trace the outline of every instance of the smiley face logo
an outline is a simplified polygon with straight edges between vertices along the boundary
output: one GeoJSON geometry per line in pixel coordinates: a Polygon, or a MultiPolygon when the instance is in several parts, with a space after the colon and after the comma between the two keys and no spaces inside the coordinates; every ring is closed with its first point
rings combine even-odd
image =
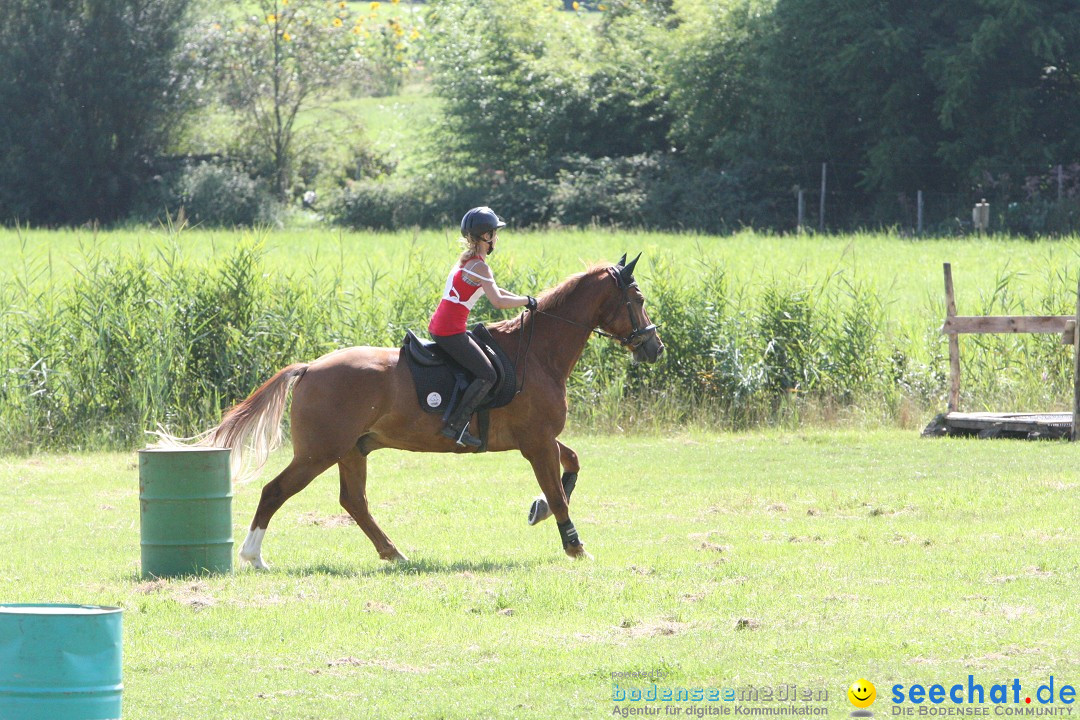
{"type": "Polygon", "coordinates": [[[876,699],[876,689],[874,685],[865,679],[861,678],[849,687],[847,696],[852,705],[858,708],[866,708],[873,704],[876,699]]]}

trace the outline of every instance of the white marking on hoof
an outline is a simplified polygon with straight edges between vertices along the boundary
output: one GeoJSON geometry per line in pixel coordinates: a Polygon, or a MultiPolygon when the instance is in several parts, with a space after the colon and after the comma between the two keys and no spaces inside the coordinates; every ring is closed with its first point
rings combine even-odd
{"type": "Polygon", "coordinates": [[[535,525],[551,516],[551,512],[545,496],[540,494],[533,501],[530,508],[528,516],[528,524],[531,526],[535,525]]]}
{"type": "Polygon", "coordinates": [[[263,559],[261,553],[261,546],[263,538],[266,532],[265,528],[257,528],[250,530],[239,552],[239,556],[241,560],[250,564],[257,570],[269,570],[269,567],[263,559]]]}

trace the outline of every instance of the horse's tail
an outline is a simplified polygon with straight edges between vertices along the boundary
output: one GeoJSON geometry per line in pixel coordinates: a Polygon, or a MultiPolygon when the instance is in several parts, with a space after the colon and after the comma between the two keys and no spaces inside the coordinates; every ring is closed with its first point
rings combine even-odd
{"type": "Polygon", "coordinates": [[[194,438],[180,439],[159,431],[155,433],[159,438],[158,447],[193,446],[231,449],[231,472],[234,480],[245,480],[254,477],[265,463],[270,453],[282,445],[281,423],[287,398],[292,387],[306,372],[310,365],[297,362],[282,369],[245,399],[225,412],[219,425],[194,438]]]}

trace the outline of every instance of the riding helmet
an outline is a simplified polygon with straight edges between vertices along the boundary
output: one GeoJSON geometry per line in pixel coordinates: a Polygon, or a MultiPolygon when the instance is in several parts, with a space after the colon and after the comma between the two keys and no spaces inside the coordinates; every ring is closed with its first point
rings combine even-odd
{"type": "Polygon", "coordinates": [[[503,222],[491,208],[484,206],[470,209],[463,217],[461,223],[461,233],[464,238],[483,234],[507,225],[503,222]]]}

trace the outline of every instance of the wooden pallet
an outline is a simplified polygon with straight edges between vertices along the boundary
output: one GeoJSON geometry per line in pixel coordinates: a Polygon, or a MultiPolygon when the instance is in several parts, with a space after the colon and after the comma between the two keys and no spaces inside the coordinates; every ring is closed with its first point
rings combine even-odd
{"type": "Polygon", "coordinates": [[[1016,437],[1032,439],[1069,439],[1072,427],[1072,412],[1055,412],[1039,413],[949,412],[935,417],[923,431],[923,436],[976,436],[984,438],[1003,437],[1016,437]]]}

